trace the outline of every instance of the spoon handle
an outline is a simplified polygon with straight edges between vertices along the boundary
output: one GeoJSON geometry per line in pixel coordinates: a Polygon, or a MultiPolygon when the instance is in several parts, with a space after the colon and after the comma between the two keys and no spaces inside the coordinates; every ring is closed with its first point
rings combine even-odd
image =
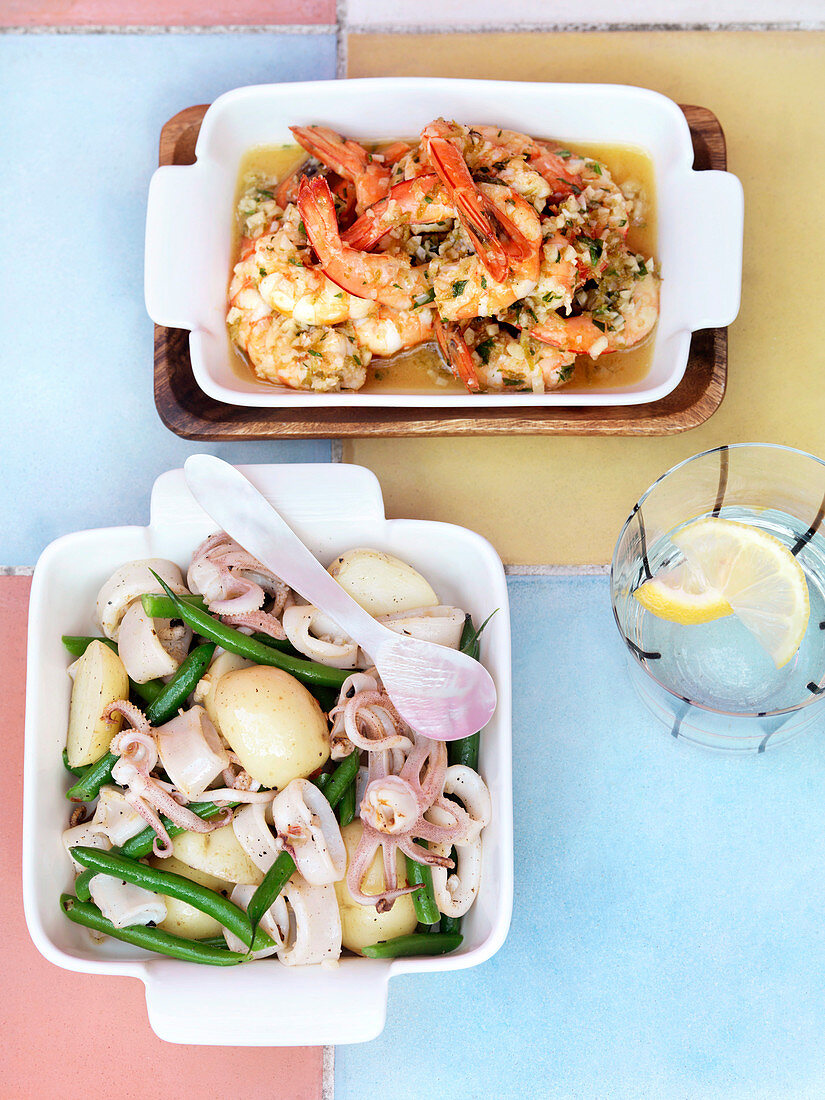
{"type": "Polygon", "coordinates": [[[184,466],[187,483],[196,500],[224,531],[304,598],[324,611],[333,621],[374,658],[384,638],[385,629],[360,607],[328,573],[275,509],[249,480],[233,466],[212,455],[197,454],[189,457],[184,466]]]}

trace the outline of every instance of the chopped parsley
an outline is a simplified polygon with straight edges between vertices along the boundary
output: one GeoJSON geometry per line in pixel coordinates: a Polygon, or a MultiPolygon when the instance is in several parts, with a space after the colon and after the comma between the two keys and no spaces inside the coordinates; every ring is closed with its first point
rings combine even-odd
{"type": "Polygon", "coordinates": [[[485,276],[481,276],[481,285],[482,289],[486,289],[487,287],[487,281],[485,276]]]}
{"type": "Polygon", "coordinates": [[[430,288],[426,294],[420,296],[414,300],[414,305],[416,308],[421,307],[435,300],[435,293],[434,288],[430,288]]]}
{"type": "Polygon", "coordinates": [[[562,159],[569,159],[572,155],[571,151],[565,149],[561,149],[556,151],[556,155],[562,159]]]}
{"type": "Polygon", "coordinates": [[[313,349],[307,349],[309,354],[316,357],[322,357],[322,353],[313,349]]]}
{"type": "Polygon", "coordinates": [[[467,285],[468,280],[458,280],[452,283],[452,298],[458,298],[463,294],[467,285]]]}
{"type": "Polygon", "coordinates": [[[264,189],[260,189],[256,192],[260,198],[267,199],[271,200],[274,199],[274,195],[272,191],[264,189]]]}
{"type": "Polygon", "coordinates": [[[602,169],[600,164],[594,161],[592,162],[587,162],[587,167],[601,177],[602,173],[602,169]]]}
{"type": "Polygon", "coordinates": [[[606,331],[606,324],[600,321],[593,319],[592,324],[603,333],[606,331]]]}
{"type": "Polygon", "coordinates": [[[570,364],[563,367],[559,370],[558,378],[559,382],[567,382],[571,378],[575,368],[575,364],[570,364]]]}
{"type": "Polygon", "coordinates": [[[259,274],[261,278],[265,278],[267,274],[265,267],[261,266],[259,266],[258,271],[259,269],[259,274]]]}
{"type": "Polygon", "coordinates": [[[591,263],[593,266],[597,265],[603,253],[603,242],[598,239],[594,239],[583,235],[579,238],[589,248],[591,263]]]}
{"type": "Polygon", "coordinates": [[[494,341],[493,337],[489,337],[479,344],[475,350],[485,365],[489,363],[490,356],[494,347],[494,341]]]}

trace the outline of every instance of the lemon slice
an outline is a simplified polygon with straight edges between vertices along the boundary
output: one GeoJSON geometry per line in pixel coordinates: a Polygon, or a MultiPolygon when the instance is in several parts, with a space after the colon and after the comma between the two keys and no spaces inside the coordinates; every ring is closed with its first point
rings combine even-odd
{"type": "Polygon", "coordinates": [[[672,540],[691,566],[703,575],[708,586],[722,595],[737,616],[770,655],[778,669],[782,667],[796,654],[806,631],[809,615],[808,587],[802,567],[786,546],[773,536],[751,525],[710,516],[687,525],[672,540]]]}
{"type": "Polygon", "coordinates": [[[670,570],[662,571],[634,591],[633,595],[644,607],[659,618],[685,625],[705,623],[734,613],[731,605],[718,590],[709,585],[703,573],[687,561],[670,570]]]}

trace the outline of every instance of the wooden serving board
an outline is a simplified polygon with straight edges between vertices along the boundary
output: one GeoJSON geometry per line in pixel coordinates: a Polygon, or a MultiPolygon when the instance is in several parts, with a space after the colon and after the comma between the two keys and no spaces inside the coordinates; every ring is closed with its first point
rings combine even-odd
{"type": "MultiPolygon", "coordinates": [[[[592,407],[480,408],[471,414],[462,409],[339,408],[326,406],[312,409],[310,393],[305,408],[261,409],[222,404],[203,393],[194,381],[189,354],[188,331],[155,326],[155,404],[163,423],[180,437],[195,440],[215,440],[389,436],[430,436],[476,434],[662,435],[686,431],[705,422],[723,401],[727,370],[727,329],[721,328],[694,332],[685,376],[679,386],[665,398],[645,405],[592,407]]],[[[196,141],[207,104],[186,108],[168,121],[160,133],[159,165],[184,165],[194,163],[196,141]]],[[[682,105],[693,139],[695,169],[726,169],[726,142],[720,123],[710,110],[698,106],[682,105]]]]}

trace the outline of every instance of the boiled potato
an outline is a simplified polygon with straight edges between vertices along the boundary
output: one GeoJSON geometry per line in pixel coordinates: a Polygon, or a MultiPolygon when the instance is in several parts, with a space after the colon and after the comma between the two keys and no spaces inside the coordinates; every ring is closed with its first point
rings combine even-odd
{"type": "MultiPolygon", "coordinates": [[[[173,857],[187,866],[191,870],[200,871],[228,882],[257,886],[263,880],[263,874],[248,857],[239,843],[230,824],[208,833],[183,832],[173,839],[173,857]]],[[[168,866],[170,859],[166,859],[163,866],[168,866]]]]}
{"type": "Polygon", "coordinates": [[[214,690],[212,718],[250,776],[267,787],[282,789],[293,779],[310,775],[329,759],[330,749],[327,723],[317,701],[297,679],[282,670],[268,666],[255,666],[223,674],[214,690]]]}
{"type": "MultiPolygon", "coordinates": [[[[164,896],[168,916],[157,926],[165,931],[187,939],[196,940],[219,935],[223,933],[223,926],[212,917],[173,897],[164,896]]],[[[153,857],[149,862],[152,867],[178,874],[228,897],[232,890],[233,884],[222,879],[190,867],[173,856],[168,858],[153,857]]]]}
{"type": "MultiPolygon", "coordinates": [[[[389,939],[415,932],[417,919],[410,894],[396,899],[390,912],[380,913],[372,906],[361,905],[353,899],[347,887],[346,876],[334,884],[341,918],[343,947],[362,955],[362,949],[381,940],[389,939]]],[[[384,887],[382,853],[379,848],[365,877],[362,888],[365,894],[379,893],[384,887]]],[[[347,852],[347,864],[355,853],[362,832],[362,823],[357,819],[340,830],[347,852]]],[[[397,854],[397,875],[399,884],[406,884],[404,856],[397,854]]]]}
{"type": "Polygon", "coordinates": [[[440,601],[431,586],[422,575],[409,565],[392,555],[372,549],[360,548],[348,551],[334,560],[328,571],[356,602],[373,616],[379,616],[405,610],[438,605],[440,601]]]}
{"type": "Polygon", "coordinates": [[[204,675],[195,687],[193,699],[195,703],[204,707],[211,721],[217,725],[213,711],[214,688],[222,676],[232,671],[253,666],[253,662],[238,655],[227,651],[223,651],[213,659],[204,675]]]}
{"type": "Polygon", "coordinates": [[[120,715],[115,715],[108,722],[101,717],[105,707],[116,700],[128,699],[129,685],[127,673],[118,655],[101,642],[94,640],[88,647],[83,655],[74,665],[74,682],[71,697],[67,742],[68,763],[75,768],[96,762],[107,752],[112,738],[121,730],[122,720],[120,715]]]}

